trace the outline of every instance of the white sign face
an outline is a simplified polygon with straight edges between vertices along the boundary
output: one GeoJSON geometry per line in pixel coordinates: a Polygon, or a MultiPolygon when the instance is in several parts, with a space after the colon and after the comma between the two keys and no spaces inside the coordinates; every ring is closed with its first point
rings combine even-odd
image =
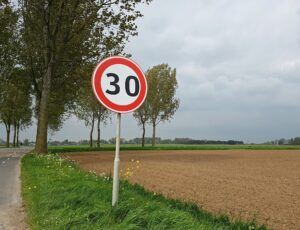
{"type": "Polygon", "coordinates": [[[122,57],[117,56],[108,58],[99,63],[94,72],[92,80],[93,87],[94,93],[98,100],[107,108],[115,112],[120,113],[124,113],[131,112],[137,109],[144,101],[146,97],[147,91],[147,82],[145,77],[141,69],[136,63],[129,59],[122,57]]]}

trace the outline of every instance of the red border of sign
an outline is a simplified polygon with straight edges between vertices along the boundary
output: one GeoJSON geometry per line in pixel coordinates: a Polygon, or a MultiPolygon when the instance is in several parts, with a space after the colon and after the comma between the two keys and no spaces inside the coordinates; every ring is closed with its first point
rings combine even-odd
{"type": "Polygon", "coordinates": [[[145,99],[147,94],[147,83],[146,78],[143,72],[139,66],[133,61],[127,58],[120,56],[112,56],[101,61],[96,67],[93,73],[92,78],[92,84],[94,93],[96,97],[100,102],[102,104],[107,108],[115,112],[120,113],[128,113],[133,111],[137,109],[141,106],[145,99]],[[114,103],[107,98],[104,94],[101,89],[101,80],[103,72],[110,66],[116,64],[120,64],[125,65],[130,68],[136,73],[139,80],[141,89],[139,94],[136,100],[130,104],[126,105],[119,105],[114,103]]]}

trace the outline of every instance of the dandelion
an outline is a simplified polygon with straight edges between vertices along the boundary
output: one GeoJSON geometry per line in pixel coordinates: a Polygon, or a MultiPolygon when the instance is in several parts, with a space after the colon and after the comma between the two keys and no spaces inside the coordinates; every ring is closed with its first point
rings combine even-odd
{"type": "Polygon", "coordinates": [[[138,164],[141,162],[138,160],[135,162],[138,164]]]}

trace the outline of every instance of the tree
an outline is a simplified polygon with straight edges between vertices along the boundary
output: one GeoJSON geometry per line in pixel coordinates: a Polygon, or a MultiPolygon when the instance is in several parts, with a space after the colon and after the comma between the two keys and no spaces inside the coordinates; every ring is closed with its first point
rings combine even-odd
{"type": "Polygon", "coordinates": [[[300,145],[300,137],[296,137],[295,139],[294,137],[294,145],[300,145]]]}
{"type": "Polygon", "coordinates": [[[85,96],[79,99],[78,100],[76,110],[75,109],[74,113],[80,120],[84,120],[85,122],[85,126],[89,126],[91,127],[90,131],[89,144],[91,148],[93,145],[93,133],[94,129],[95,117],[94,105],[89,103],[91,102],[87,99],[86,95],[83,95],[85,96]]]}
{"type": "MultiPolygon", "coordinates": [[[[103,122],[105,123],[109,117],[110,116],[110,112],[102,105],[98,102],[93,93],[92,90],[90,81],[87,80],[80,88],[78,91],[79,93],[76,102],[74,113],[78,118],[85,121],[85,125],[91,127],[90,132],[90,147],[93,147],[93,135],[95,120],[97,120],[97,133],[98,131],[97,140],[97,147],[100,147],[100,123],[103,122]]],[[[87,71],[88,73],[92,71],[87,71]]]]}
{"type": "Polygon", "coordinates": [[[112,47],[119,43],[123,47],[129,36],[137,34],[135,20],[143,15],[136,9],[139,3],[149,3],[151,0],[94,0],[88,1],[80,0],[76,1],[54,0],[20,0],[22,12],[24,51],[24,64],[31,73],[32,82],[34,87],[36,99],[36,114],[38,120],[37,129],[36,144],[35,149],[37,153],[47,153],[47,133],[49,125],[58,121],[57,124],[61,123],[64,115],[72,106],[74,97],[81,80],[78,76],[77,71],[88,61],[92,61],[100,57],[101,48],[104,43],[108,44],[112,47]],[[55,91],[59,92],[55,96],[55,91]],[[50,113],[54,110],[54,114],[50,113]]]}
{"type": "Polygon", "coordinates": [[[101,105],[99,105],[96,112],[97,124],[97,147],[100,148],[101,138],[101,134],[100,136],[101,132],[100,127],[101,122],[103,122],[105,125],[107,121],[110,117],[109,118],[110,114],[110,111],[109,111],[101,105]]]}
{"type": "Polygon", "coordinates": [[[13,119],[12,117],[13,122],[14,132],[13,145],[14,147],[19,146],[19,134],[20,130],[24,129],[30,125],[31,125],[32,114],[31,103],[32,105],[31,90],[31,84],[30,80],[28,76],[24,70],[20,68],[15,68],[12,75],[12,80],[11,78],[12,84],[8,90],[13,92],[14,97],[13,104],[10,105],[13,110],[13,119]]]}
{"type": "MultiPolygon", "coordinates": [[[[13,110],[12,103],[13,105],[14,96],[12,93],[12,91],[6,90],[1,90],[1,94],[3,94],[3,96],[1,96],[0,103],[0,109],[1,107],[0,114],[0,120],[4,123],[6,131],[6,147],[9,147],[10,145],[10,139],[11,127],[13,123],[13,110]]],[[[5,84],[7,90],[8,89],[9,85],[9,84],[5,84]]],[[[1,85],[4,86],[4,84],[1,85]]]]}
{"type": "Polygon", "coordinates": [[[290,141],[290,144],[295,145],[300,145],[300,137],[294,137],[296,138],[292,138],[290,141]]]}
{"type": "Polygon", "coordinates": [[[29,146],[29,140],[27,139],[26,138],[23,142],[24,147],[25,146],[29,146]]]}
{"type": "Polygon", "coordinates": [[[2,86],[4,86],[1,92],[3,93],[0,99],[0,108],[1,106],[0,114],[0,118],[4,123],[6,128],[7,134],[6,146],[9,147],[10,139],[11,128],[12,126],[14,131],[13,140],[13,145],[14,147],[19,145],[19,133],[20,129],[24,129],[31,124],[32,111],[31,108],[31,97],[30,92],[31,86],[30,81],[26,75],[23,69],[17,67],[12,70],[10,77],[2,86]]]}
{"type": "Polygon", "coordinates": [[[0,0],[0,29],[1,27],[0,34],[0,71],[1,83],[5,82],[5,80],[9,79],[11,73],[18,61],[18,53],[19,55],[18,48],[19,50],[18,41],[18,37],[19,33],[18,28],[18,15],[16,11],[12,6],[9,0],[0,0]]]}
{"type": "Polygon", "coordinates": [[[11,107],[12,101],[14,95],[9,92],[10,80],[13,70],[17,63],[18,59],[18,40],[17,42],[18,32],[17,27],[18,17],[17,13],[12,6],[8,0],[0,0],[0,57],[0,114],[0,121],[4,123],[6,130],[6,147],[9,147],[10,139],[11,126],[13,122],[12,119],[13,111],[11,107]]]}
{"type": "Polygon", "coordinates": [[[178,85],[176,77],[176,69],[172,69],[168,64],[162,64],[153,67],[146,72],[147,81],[148,85],[148,94],[146,100],[147,109],[149,110],[150,121],[149,122],[152,126],[153,130],[152,139],[152,146],[155,146],[156,131],[156,127],[160,122],[169,121],[173,116],[179,106],[179,99],[176,98],[175,95],[178,85]]]}
{"type": "Polygon", "coordinates": [[[141,144],[143,148],[145,145],[145,137],[146,127],[146,123],[149,122],[150,117],[149,110],[147,102],[147,100],[145,100],[142,106],[137,110],[133,113],[134,118],[137,120],[138,124],[138,125],[142,126],[142,142],[141,144]]]}
{"type": "Polygon", "coordinates": [[[284,145],[286,142],[287,141],[283,138],[282,138],[278,140],[278,145],[284,145]]]}

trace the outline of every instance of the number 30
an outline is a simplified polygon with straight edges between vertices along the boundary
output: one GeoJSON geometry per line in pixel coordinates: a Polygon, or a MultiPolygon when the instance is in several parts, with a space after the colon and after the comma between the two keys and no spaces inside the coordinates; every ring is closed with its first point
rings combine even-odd
{"type": "MultiPolygon", "coordinates": [[[[140,88],[139,82],[137,78],[138,77],[132,76],[128,76],[125,81],[125,90],[128,96],[134,97],[138,95],[140,88]],[[134,92],[131,92],[130,89],[130,84],[132,81],[130,80],[134,80],[133,81],[135,85],[134,92]]],[[[114,90],[106,90],[106,93],[113,95],[119,94],[120,90],[120,86],[118,85],[119,81],[119,76],[116,74],[112,73],[108,73],[107,76],[113,78],[113,81],[110,82],[110,85],[114,87],[114,90]]]]}

